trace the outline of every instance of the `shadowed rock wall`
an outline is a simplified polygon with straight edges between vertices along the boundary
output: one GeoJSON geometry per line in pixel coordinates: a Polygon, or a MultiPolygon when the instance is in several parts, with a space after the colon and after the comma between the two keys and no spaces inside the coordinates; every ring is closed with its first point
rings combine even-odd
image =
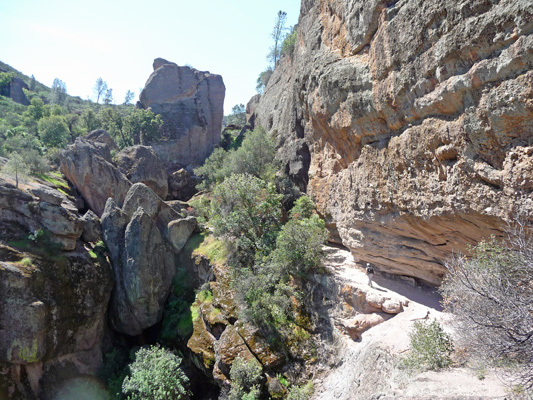
{"type": "Polygon", "coordinates": [[[413,276],[437,285],[445,274],[443,264],[453,251],[466,251],[466,246],[492,234],[502,235],[505,222],[520,213],[533,220],[533,14],[532,0],[410,1],[303,0],[295,54],[280,61],[255,111],[256,123],[276,132],[280,157],[284,160],[287,172],[315,198],[335,238],[351,249],[357,260],[373,262],[385,271],[413,276]]]}

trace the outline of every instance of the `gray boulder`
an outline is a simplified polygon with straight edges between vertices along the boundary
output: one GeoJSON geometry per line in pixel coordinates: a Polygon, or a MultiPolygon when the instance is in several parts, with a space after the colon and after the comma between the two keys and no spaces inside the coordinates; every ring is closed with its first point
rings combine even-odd
{"type": "Polygon", "coordinates": [[[166,199],[168,192],[168,183],[166,170],[160,160],[151,148],[146,146],[138,145],[126,148],[117,154],[116,163],[121,172],[133,183],[143,183],[154,191],[161,199],[166,199]]]}
{"type": "Polygon", "coordinates": [[[165,140],[158,144],[153,144],[153,149],[167,168],[179,169],[177,167],[193,164],[201,164],[208,157],[219,142],[223,115],[223,105],[225,94],[225,87],[221,76],[201,71],[188,67],[182,67],[162,59],[155,59],[154,64],[154,70],[141,93],[138,106],[145,109],[150,108],[153,112],[162,116],[163,121],[162,132],[165,140]]]}
{"type": "Polygon", "coordinates": [[[94,130],[87,135],[86,139],[92,142],[97,143],[103,143],[107,145],[110,151],[111,150],[119,151],[119,148],[111,136],[107,131],[102,129],[97,129],[99,130],[94,130]]]}
{"type": "Polygon", "coordinates": [[[67,178],[78,190],[91,210],[93,210],[98,216],[102,216],[107,199],[110,197],[114,198],[118,204],[122,204],[124,200],[125,196],[131,185],[130,181],[112,164],[108,146],[102,143],[92,143],[86,140],[78,138],[74,144],[68,146],[66,150],[62,153],[61,162],[61,171],[67,178]]]}
{"type": "Polygon", "coordinates": [[[120,332],[130,335],[137,335],[161,320],[164,304],[170,292],[173,277],[176,271],[175,256],[183,247],[196,225],[195,218],[183,218],[163,201],[148,187],[141,183],[135,183],[127,194],[122,208],[112,199],[108,200],[102,218],[103,237],[109,251],[115,275],[116,285],[110,305],[110,317],[113,327],[120,332]]]}
{"type": "Polygon", "coordinates": [[[86,242],[95,242],[99,240],[102,236],[102,232],[100,224],[100,220],[96,214],[92,210],[88,210],[82,218],[84,224],[82,236],[82,240],[86,242]]]}

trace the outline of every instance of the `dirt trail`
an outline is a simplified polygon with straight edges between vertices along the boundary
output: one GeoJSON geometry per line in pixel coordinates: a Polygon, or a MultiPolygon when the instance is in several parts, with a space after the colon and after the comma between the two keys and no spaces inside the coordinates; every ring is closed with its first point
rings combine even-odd
{"type": "Polygon", "coordinates": [[[337,356],[332,366],[316,377],[314,400],[398,399],[420,400],[425,399],[512,399],[508,388],[490,371],[486,372],[483,380],[478,379],[474,371],[463,368],[453,368],[437,372],[427,372],[412,376],[407,375],[406,371],[398,368],[398,360],[408,351],[409,345],[408,333],[414,321],[424,319],[436,319],[448,330],[446,322],[449,315],[442,313],[439,294],[434,289],[418,286],[411,279],[404,280],[376,273],[373,288],[369,288],[367,278],[363,266],[355,263],[349,251],[341,248],[326,247],[327,256],[326,267],[340,285],[349,285],[368,294],[378,294],[402,301],[409,300],[402,312],[363,333],[360,341],[355,341],[338,329],[334,329],[334,350],[337,356]]]}

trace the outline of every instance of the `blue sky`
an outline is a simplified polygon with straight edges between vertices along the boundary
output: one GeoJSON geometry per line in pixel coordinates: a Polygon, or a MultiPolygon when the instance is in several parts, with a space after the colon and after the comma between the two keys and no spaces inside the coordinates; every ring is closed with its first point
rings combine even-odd
{"type": "Polygon", "coordinates": [[[255,82],[259,73],[267,67],[266,55],[272,43],[270,36],[278,10],[287,11],[287,26],[297,24],[301,0],[165,0],[153,1],[93,0],[89,1],[69,0],[1,0],[0,5],[0,60],[50,86],[56,77],[65,82],[69,94],[86,98],[93,95],[92,89],[97,78],[102,77],[113,90],[116,103],[121,103],[127,90],[135,91],[136,97],[151,73],[153,58],[161,57],[181,65],[187,64],[199,69],[222,75],[226,86],[225,114],[229,113],[233,105],[247,102],[255,93],[255,82]]]}

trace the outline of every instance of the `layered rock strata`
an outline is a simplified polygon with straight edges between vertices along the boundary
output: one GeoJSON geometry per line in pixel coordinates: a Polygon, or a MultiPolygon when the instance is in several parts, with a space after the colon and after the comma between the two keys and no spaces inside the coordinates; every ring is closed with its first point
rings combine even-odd
{"type": "Polygon", "coordinates": [[[179,66],[158,57],[153,63],[154,70],[141,93],[138,106],[146,109],[150,108],[153,112],[162,116],[163,122],[163,141],[152,145],[153,149],[167,168],[176,170],[190,164],[201,164],[210,154],[219,142],[223,115],[223,105],[225,94],[225,87],[221,76],[207,72],[202,72],[186,66],[179,66]]]}
{"type": "Polygon", "coordinates": [[[505,223],[521,215],[533,220],[533,70],[533,8],[530,0],[474,1],[304,0],[302,4],[297,41],[293,55],[280,61],[255,111],[255,122],[276,133],[280,157],[284,160],[288,174],[315,199],[335,238],[351,249],[356,259],[371,262],[384,271],[416,277],[430,284],[438,284],[445,273],[444,262],[454,252],[467,251],[467,246],[493,234],[501,237],[505,223]]]}

